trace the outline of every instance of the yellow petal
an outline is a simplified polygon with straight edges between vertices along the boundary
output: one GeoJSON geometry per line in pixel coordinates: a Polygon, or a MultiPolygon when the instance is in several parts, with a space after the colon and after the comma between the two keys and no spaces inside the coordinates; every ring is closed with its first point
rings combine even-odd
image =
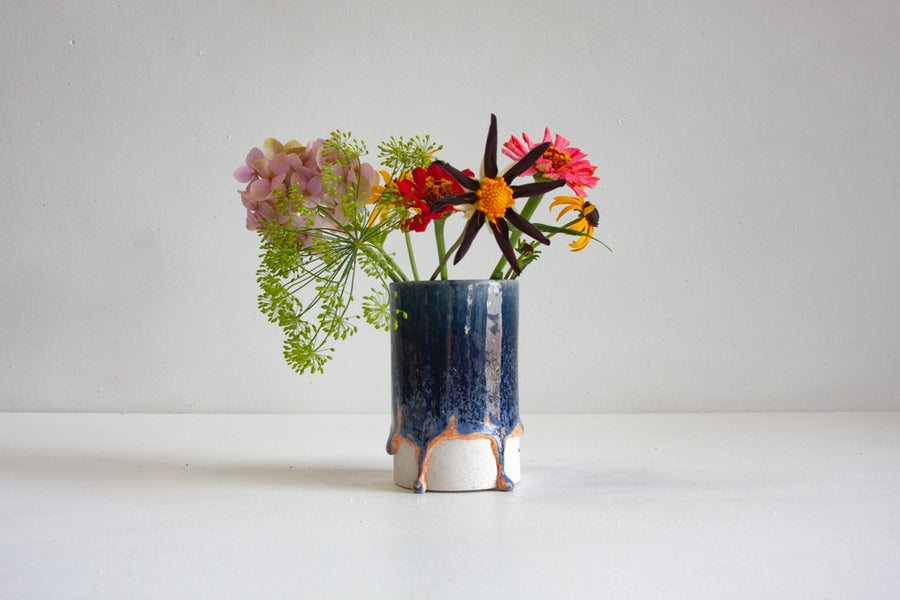
{"type": "Polygon", "coordinates": [[[551,209],[556,206],[564,204],[568,204],[577,206],[581,205],[580,198],[575,197],[558,196],[560,197],[555,197],[555,199],[549,206],[551,209]]]}
{"type": "Polygon", "coordinates": [[[587,236],[593,236],[594,229],[584,218],[571,228],[585,234],[569,244],[572,249],[572,252],[576,252],[582,250],[587,246],[591,239],[592,238],[587,236]]]}
{"type": "Polygon", "coordinates": [[[569,211],[575,208],[575,206],[569,205],[562,209],[555,220],[559,221],[561,217],[569,211]]]}

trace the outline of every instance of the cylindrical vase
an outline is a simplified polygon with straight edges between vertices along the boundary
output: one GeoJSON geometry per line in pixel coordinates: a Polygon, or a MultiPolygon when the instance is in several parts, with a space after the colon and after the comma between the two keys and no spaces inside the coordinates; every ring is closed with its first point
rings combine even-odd
{"type": "Polygon", "coordinates": [[[507,280],[453,280],[394,283],[390,285],[392,311],[396,320],[391,332],[392,404],[392,427],[387,446],[394,459],[394,480],[397,485],[417,492],[432,491],[510,490],[520,479],[519,437],[523,430],[518,411],[518,282],[507,280]]]}

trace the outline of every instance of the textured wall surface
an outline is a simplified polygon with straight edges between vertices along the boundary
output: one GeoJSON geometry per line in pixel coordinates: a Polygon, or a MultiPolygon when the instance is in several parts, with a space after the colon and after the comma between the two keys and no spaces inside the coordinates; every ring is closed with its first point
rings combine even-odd
{"type": "MultiPolygon", "coordinates": [[[[297,376],[281,360],[280,333],[256,312],[256,237],[244,229],[244,213],[231,174],[249,149],[269,136],[306,141],[342,128],[365,140],[371,149],[391,135],[430,134],[445,146],[444,159],[477,170],[491,111],[498,115],[501,141],[524,132],[539,138],[545,126],[567,137],[597,164],[600,182],[589,198],[601,211],[597,235],[615,250],[611,254],[595,244],[574,255],[559,241],[522,277],[519,367],[521,411],[669,411],[900,408],[900,244],[897,196],[900,185],[900,2],[615,2],[577,0],[551,8],[539,2],[220,2],[215,7],[180,3],[36,2],[5,3],[0,12],[0,169],[5,227],[0,239],[0,410],[386,412],[390,409],[388,335],[366,329],[343,345],[323,375],[297,376]]],[[[483,278],[497,257],[493,241],[483,233],[453,275],[483,278]]],[[[428,238],[420,240],[422,261],[431,260],[428,238]]]]}

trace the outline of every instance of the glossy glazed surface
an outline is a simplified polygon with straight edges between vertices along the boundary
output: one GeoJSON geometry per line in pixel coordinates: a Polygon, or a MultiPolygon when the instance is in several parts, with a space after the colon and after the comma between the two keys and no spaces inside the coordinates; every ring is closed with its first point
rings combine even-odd
{"type": "Polygon", "coordinates": [[[514,484],[503,468],[506,440],[523,432],[518,412],[518,284],[514,281],[464,281],[452,281],[395,283],[391,285],[392,307],[403,315],[391,333],[392,371],[392,427],[387,449],[393,455],[403,442],[414,447],[419,472],[414,487],[416,493],[427,490],[429,462],[435,447],[446,440],[485,438],[490,442],[496,463],[496,489],[511,490],[514,484]]]}

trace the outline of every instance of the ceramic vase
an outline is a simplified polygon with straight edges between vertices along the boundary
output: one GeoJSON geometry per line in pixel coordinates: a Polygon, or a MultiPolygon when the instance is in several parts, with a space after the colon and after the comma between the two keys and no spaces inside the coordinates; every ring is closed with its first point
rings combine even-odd
{"type": "Polygon", "coordinates": [[[511,490],[520,478],[519,438],[523,430],[518,411],[518,282],[506,280],[459,280],[394,283],[390,285],[392,309],[397,318],[391,332],[392,426],[387,446],[388,453],[393,455],[395,484],[419,493],[429,491],[511,490]]]}

